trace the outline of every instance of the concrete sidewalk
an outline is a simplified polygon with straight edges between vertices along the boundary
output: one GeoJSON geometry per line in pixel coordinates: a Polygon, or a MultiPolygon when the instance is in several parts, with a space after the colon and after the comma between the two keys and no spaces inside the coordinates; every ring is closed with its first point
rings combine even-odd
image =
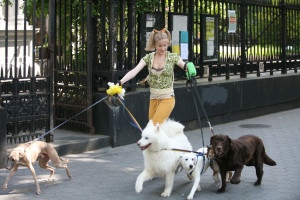
{"type": "MultiPolygon", "coordinates": [[[[67,156],[70,161],[68,165],[73,178],[69,181],[63,169],[57,169],[53,182],[45,182],[49,175],[48,171],[39,169],[37,163],[35,167],[39,183],[42,191],[42,195],[35,195],[35,185],[31,174],[29,170],[25,168],[20,168],[18,172],[12,177],[8,185],[8,191],[0,191],[0,200],[30,200],[34,199],[53,200],[98,200],[128,200],[141,199],[146,200],[161,199],[160,195],[164,188],[164,178],[158,178],[145,182],[142,193],[136,195],[134,187],[136,179],[143,169],[143,158],[142,153],[135,144],[132,144],[116,148],[106,147],[100,149],[67,156]]],[[[299,164],[300,156],[299,152],[300,148],[300,108],[285,111],[249,119],[222,124],[214,126],[215,134],[227,134],[232,138],[236,138],[242,135],[249,134],[253,134],[261,137],[264,142],[267,154],[278,163],[276,166],[272,166],[264,165],[264,174],[261,186],[255,187],[253,185],[256,180],[256,176],[254,167],[245,167],[242,173],[241,182],[237,185],[227,184],[226,192],[223,194],[215,194],[221,183],[214,183],[212,176],[212,172],[209,168],[201,179],[201,185],[202,191],[195,193],[194,199],[219,200],[229,199],[242,200],[264,199],[269,200],[295,200],[300,199],[300,175],[299,164]]],[[[173,191],[169,199],[186,199],[194,182],[188,180],[184,172],[179,172],[175,177],[173,191]]],[[[202,146],[200,130],[188,131],[186,133],[195,150],[202,146]]],[[[0,168],[0,185],[2,186],[9,171],[0,168]]],[[[210,132],[206,127],[204,133],[205,144],[209,144],[210,132]]]]}

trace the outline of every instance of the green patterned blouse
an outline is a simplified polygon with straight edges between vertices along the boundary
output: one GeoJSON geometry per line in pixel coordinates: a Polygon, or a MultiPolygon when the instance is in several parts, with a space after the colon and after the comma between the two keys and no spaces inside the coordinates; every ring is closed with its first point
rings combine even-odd
{"type": "Polygon", "coordinates": [[[159,71],[152,69],[154,58],[155,52],[150,53],[145,55],[142,59],[146,64],[148,68],[149,74],[148,80],[147,80],[150,87],[150,88],[159,89],[173,88],[174,74],[174,67],[178,62],[182,58],[176,53],[172,53],[168,51],[167,50],[166,58],[166,62],[164,67],[163,70],[159,71]]]}

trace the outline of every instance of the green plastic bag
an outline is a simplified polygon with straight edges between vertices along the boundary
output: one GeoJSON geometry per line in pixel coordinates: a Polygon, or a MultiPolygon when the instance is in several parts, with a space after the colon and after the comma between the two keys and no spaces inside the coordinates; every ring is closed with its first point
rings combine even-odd
{"type": "Polygon", "coordinates": [[[190,63],[187,63],[187,69],[188,71],[186,73],[188,81],[189,80],[190,80],[192,76],[196,76],[197,73],[194,65],[192,62],[188,62],[190,63]]]}

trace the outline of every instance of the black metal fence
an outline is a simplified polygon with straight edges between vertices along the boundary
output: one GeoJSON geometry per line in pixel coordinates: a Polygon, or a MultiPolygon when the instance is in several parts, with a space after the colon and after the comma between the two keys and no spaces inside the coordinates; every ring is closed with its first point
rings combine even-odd
{"type": "MultiPolygon", "coordinates": [[[[50,128],[50,96],[49,85],[50,85],[47,61],[44,51],[45,40],[44,15],[44,9],[38,9],[43,12],[37,17],[36,1],[33,1],[29,10],[28,7],[28,1],[24,1],[25,5],[18,5],[18,1],[11,2],[9,1],[3,1],[1,6],[2,10],[0,22],[6,26],[1,26],[0,45],[2,55],[0,65],[0,106],[5,108],[7,112],[7,138],[9,143],[24,142],[29,141],[37,137],[50,128]],[[24,15],[20,8],[23,7],[24,15]]],[[[44,7],[44,0],[40,6],[44,7]]],[[[49,135],[47,141],[51,140],[49,135]]]]}
{"type": "MultiPolygon", "coordinates": [[[[284,74],[291,70],[296,72],[300,65],[300,39],[299,35],[300,31],[299,27],[300,17],[300,1],[296,0],[291,1],[279,0],[244,0],[240,1],[232,0],[193,0],[171,1],[160,0],[144,3],[128,0],[127,2],[123,1],[101,1],[100,9],[102,7],[99,23],[97,27],[98,41],[96,44],[101,44],[96,47],[98,53],[97,66],[93,71],[96,75],[94,85],[97,89],[105,88],[107,80],[116,80],[122,76],[127,70],[130,70],[141,57],[141,55],[136,55],[136,48],[139,49],[142,38],[139,38],[141,31],[136,28],[140,26],[138,18],[145,12],[161,12],[165,18],[165,24],[168,28],[168,13],[183,13],[188,15],[191,20],[189,20],[188,30],[190,35],[189,46],[189,61],[193,61],[198,66],[199,78],[208,77],[209,82],[215,77],[224,77],[227,79],[234,75],[238,75],[244,78],[249,74],[255,74],[259,76],[263,73],[269,73],[271,76],[275,71],[279,71],[284,74]],[[202,28],[200,18],[205,15],[217,17],[217,33],[218,41],[217,45],[218,62],[204,62],[201,47],[205,45],[205,38],[201,38],[202,28]],[[235,31],[229,32],[230,21],[229,12],[231,11],[235,12],[235,31]],[[110,16],[105,15],[104,6],[109,9],[110,16]],[[132,26],[131,22],[139,24],[137,26],[132,26]],[[111,27],[104,31],[105,26],[111,27]]],[[[137,76],[137,81],[142,80],[146,75],[146,69],[137,76]]],[[[134,90],[136,86],[135,80],[126,86],[134,90]]],[[[184,78],[184,74],[176,73],[178,79],[184,78]]]]}
{"type": "MultiPolygon", "coordinates": [[[[25,0],[23,5],[13,4],[13,8],[6,0],[2,5],[5,11],[0,19],[5,21],[5,29],[1,30],[0,41],[5,50],[3,61],[1,58],[1,71],[0,75],[1,87],[1,106],[6,108],[8,113],[8,134],[10,138],[17,138],[21,135],[35,136],[39,130],[44,131],[68,119],[89,105],[93,104],[93,94],[97,92],[105,92],[109,81],[115,82],[136,65],[143,55],[142,49],[146,39],[146,34],[143,25],[146,14],[158,13],[162,18],[159,24],[171,30],[170,15],[183,15],[188,17],[187,25],[188,37],[188,61],[194,62],[198,70],[197,78],[211,81],[216,77],[223,77],[228,80],[235,75],[245,79],[250,73],[259,76],[263,73],[272,75],[277,71],[282,74],[289,72],[297,72],[300,67],[300,0],[159,0],[147,1],[125,0],[63,0],[47,1],[25,0]],[[214,18],[214,32],[207,30],[206,17],[214,18]],[[24,12],[23,25],[19,25],[18,16],[24,12]],[[213,60],[205,59],[209,52],[214,56],[213,60]],[[209,34],[215,35],[213,40],[205,38],[209,34]],[[15,55],[10,57],[10,51],[15,55]]],[[[65,127],[93,133],[93,113],[89,111],[68,122],[65,127]]],[[[125,85],[128,91],[135,91],[139,81],[146,77],[147,69],[144,69],[137,77],[125,85]]],[[[185,79],[185,74],[180,70],[175,70],[176,81],[185,79]]]]}
{"type": "MultiPolygon", "coordinates": [[[[268,73],[272,75],[276,70],[283,74],[290,70],[296,72],[300,65],[300,41],[299,32],[300,0],[289,1],[277,0],[273,1],[267,0],[245,0],[241,1],[231,0],[156,0],[152,1],[118,0],[100,0],[98,1],[86,1],[86,20],[81,20],[87,23],[81,26],[86,27],[86,32],[76,32],[84,38],[82,43],[86,45],[86,67],[88,80],[92,80],[87,86],[90,95],[94,92],[105,92],[109,81],[115,82],[119,79],[129,70],[133,68],[142,56],[140,50],[145,39],[141,25],[143,16],[150,13],[161,13],[164,19],[162,24],[169,28],[169,13],[186,14],[189,18],[188,22],[189,42],[189,56],[188,60],[194,62],[198,71],[198,78],[207,78],[210,82],[215,77],[223,77],[227,79],[237,75],[245,79],[249,73],[259,76],[263,73],[268,73]],[[204,62],[203,50],[206,40],[200,35],[204,33],[201,18],[206,15],[217,17],[217,29],[216,34],[219,42],[215,44],[218,58],[217,62],[204,62]],[[233,11],[235,15],[235,31],[229,33],[230,25],[229,11],[233,11]]],[[[146,77],[147,69],[144,69],[137,77],[125,85],[128,91],[135,91],[138,82],[146,77]]],[[[180,70],[175,70],[176,80],[184,79],[186,75],[180,70]]],[[[78,21],[85,15],[78,15],[78,21]]],[[[88,94],[90,102],[92,98],[88,94]]],[[[74,31],[75,22],[72,26],[74,31]]],[[[70,2],[66,0],[61,2],[70,2]]]]}
{"type": "MultiPolygon", "coordinates": [[[[53,9],[52,18],[55,23],[56,30],[53,36],[53,40],[55,48],[55,57],[53,57],[54,69],[54,125],[57,125],[61,123],[75,115],[92,103],[91,80],[92,71],[88,67],[87,54],[91,54],[88,48],[90,42],[96,42],[96,39],[89,38],[87,31],[89,23],[88,20],[92,19],[91,13],[86,11],[91,8],[91,1],[86,1],[80,0],[78,1],[62,0],[52,4],[53,9]]],[[[64,127],[84,131],[88,131],[93,132],[92,128],[92,120],[91,111],[89,111],[72,120],[64,127]]],[[[90,62],[88,66],[92,66],[90,62]]]]}

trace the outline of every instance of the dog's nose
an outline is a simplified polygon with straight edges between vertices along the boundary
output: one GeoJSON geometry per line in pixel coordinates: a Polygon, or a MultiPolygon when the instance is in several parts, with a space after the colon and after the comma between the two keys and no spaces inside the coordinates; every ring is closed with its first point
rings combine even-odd
{"type": "Polygon", "coordinates": [[[193,167],[193,165],[189,165],[190,169],[194,168],[193,167]]]}
{"type": "Polygon", "coordinates": [[[222,148],[219,146],[217,148],[218,151],[221,151],[222,148]]]}
{"type": "Polygon", "coordinates": [[[140,144],[141,143],[137,142],[137,145],[140,146],[140,144]]]}

